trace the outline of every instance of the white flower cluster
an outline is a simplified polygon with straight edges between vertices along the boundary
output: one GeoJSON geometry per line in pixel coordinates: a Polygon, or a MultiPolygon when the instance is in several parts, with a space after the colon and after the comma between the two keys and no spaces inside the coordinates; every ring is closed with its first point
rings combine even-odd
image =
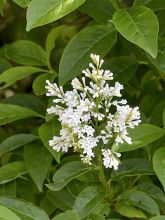
{"type": "Polygon", "coordinates": [[[102,154],[103,163],[106,168],[110,168],[114,167],[115,171],[118,167],[120,154],[112,151],[112,145],[117,145],[125,141],[129,144],[131,144],[131,139],[128,135],[127,128],[133,128],[140,123],[140,115],[138,107],[132,108],[127,105],[127,101],[122,99],[119,100],[123,86],[117,81],[114,86],[110,86],[110,83],[113,79],[113,74],[108,70],[101,69],[102,65],[104,61],[97,55],[91,54],[90,56],[93,62],[89,64],[89,68],[81,72],[85,75],[81,78],[81,82],[78,78],[74,78],[71,83],[73,90],[71,91],[64,92],[62,87],[58,87],[56,83],[51,84],[48,80],[46,82],[47,96],[56,96],[53,101],[54,105],[46,110],[48,113],[57,115],[62,126],[60,132],[60,136],[54,136],[52,140],[49,141],[49,144],[54,150],[67,152],[69,148],[73,148],[75,152],[80,152],[81,160],[85,163],[90,164],[98,152],[102,154]]]}

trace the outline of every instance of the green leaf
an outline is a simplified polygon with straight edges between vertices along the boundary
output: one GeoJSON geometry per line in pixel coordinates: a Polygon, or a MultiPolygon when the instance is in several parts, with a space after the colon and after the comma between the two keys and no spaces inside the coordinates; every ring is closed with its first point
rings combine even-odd
{"type": "Polygon", "coordinates": [[[78,215],[74,212],[69,210],[69,211],[64,212],[66,213],[62,213],[54,217],[52,220],[67,220],[65,219],[70,220],[79,220],[79,219],[78,215]]]}
{"type": "Polygon", "coordinates": [[[13,212],[9,209],[1,205],[0,206],[0,219],[3,220],[10,220],[8,219],[13,220],[21,220],[21,218],[20,218],[13,212]]]}
{"type": "Polygon", "coordinates": [[[35,142],[25,146],[24,151],[24,156],[27,169],[28,172],[35,183],[39,190],[40,191],[42,192],[43,186],[44,181],[50,168],[52,160],[52,157],[48,150],[43,146],[41,142],[35,142]]]}
{"type": "Polygon", "coordinates": [[[150,218],[149,220],[164,220],[165,219],[165,215],[160,215],[162,216],[158,216],[150,218]]]}
{"type": "Polygon", "coordinates": [[[154,11],[156,11],[161,10],[165,8],[165,2],[161,0],[155,0],[157,1],[153,0],[142,0],[138,1],[140,0],[135,0],[133,5],[135,6],[144,5],[149,8],[153,10],[154,11]]]}
{"type": "Polygon", "coordinates": [[[107,69],[109,69],[114,73],[115,79],[115,80],[120,82],[122,83],[126,83],[132,78],[135,73],[137,69],[138,65],[137,61],[128,56],[122,56],[120,57],[114,57],[107,61],[106,65],[105,63],[107,69]]]}
{"type": "Polygon", "coordinates": [[[15,41],[15,42],[9,45],[5,46],[5,54],[8,59],[13,61],[16,63],[29,66],[47,66],[46,53],[41,46],[31,41],[27,40],[18,40],[20,41],[15,41]]]}
{"type": "Polygon", "coordinates": [[[134,150],[138,148],[142,147],[153,142],[161,137],[165,135],[165,130],[161,128],[157,127],[153,125],[147,124],[142,124],[133,129],[129,129],[129,135],[132,139],[132,144],[128,145],[130,144],[125,143],[114,148],[116,150],[119,152],[124,152],[134,150]]]}
{"type": "Polygon", "coordinates": [[[31,117],[38,117],[45,118],[42,115],[38,114],[38,113],[26,108],[15,105],[4,104],[0,104],[0,125],[3,125],[17,120],[31,117]]]}
{"type": "Polygon", "coordinates": [[[68,44],[64,51],[60,62],[59,79],[59,84],[63,84],[74,77],[79,74],[81,74],[82,70],[87,67],[87,66],[90,61],[90,54],[93,53],[97,53],[102,57],[110,50],[115,43],[116,41],[116,32],[113,26],[111,25],[94,25],[83,29],[74,37],[71,40],[68,44]]]}
{"type": "Polygon", "coordinates": [[[130,205],[135,206],[144,210],[149,213],[153,214],[158,215],[160,214],[158,205],[157,204],[152,198],[145,193],[141,191],[135,190],[129,190],[120,195],[119,198],[123,200],[121,201],[125,201],[126,204],[130,205]]]}
{"type": "Polygon", "coordinates": [[[75,199],[73,197],[67,190],[63,189],[57,192],[48,191],[48,197],[49,199],[52,203],[56,207],[64,211],[69,210],[67,209],[72,209],[73,207],[74,201],[75,199]]]}
{"type": "Polygon", "coordinates": [[[3,10],[4,6],[5,0],[0,0],[0,15],[3,16],[4,16],[3,10]]]}
{"type": "Polygon", "coordinates": [[[144,159],[126,159],[128,160],[123,160],[121,164],[119,166],[118,170],[114,171],[113,169],[112,174],[112,178],[116,179],[121,178],[127,176],[145,175],[153,175],[155,174],[153,168],[152,169],[152,164],[148,161],[144,159]]]}
{"type": "Polygon", "coordinates": [[[4,71],[0,76],[0,89],[3,89],[8,87],[13,84],[19,80],[23,78],[31,75],[38,72],[46,72],[46,70],[40,69],[40,68],[24,66],[21,66],[17,67],[13,67],[9,69],[4,71]]]}
{"type": "Polygon", "coordinates": [[[156,57],[157,53],[157,40],[159,27],[157,18],[153,11],[148,8],[144,6],[137,6],[137,7],[121,9],[116,12],[113,17],[113,22],[116,28],[120,33],[124,37],[129,41],[137,45],[143,49],[147,52],[154,58],[156,57]]]}
{"type": "Polygon", "coordinates": [[[50,141],[53,137],[54,136],[59,135],[60,126],[61,126],[57,118],[55,118],[50,121],[46,123],[42,124],[42,125],[39,129],[39,135],[42,141],[45,146],[50,152],[59,164],[60,162],[60,158],[62,154],[62,152],[58,152],[53,149],[53,148],[49,146],[49,139],[50,141]]]}
{"type": "Polygon", "coordinates": [[[20,6],[23,7],[27,7],[30,2],[30,0],[11,0],[20,6]]]}
{"type": "Polygon", "coordinates": [[[158,43],[158,51],[157,56],[154,60],[150,55],[147,54],[147,56],[149,60],[158,70],[159,71],[164,73],[165,71],[165,39],[164,37],[160,37],[162,38],[159,38],[158,43]]]}
{"type": "Polygon", "coordinates": [[[0,58],[0,73],[11,67],[13,66],[9,63],[11,62],[8,62],[6,59],[0,58]]]}
{"type": "Polygon", "coordinates": [[[99,192],[97,187],[92,186],[88,186],[90,187],[85,188],[77,197],[75,201],[74,207],[73,210],[79,215],[80,219],[84,219],[85,218],[91,213],[92,213],[100,201],[102,197],[102,193],[99,192]]]}
{"type": "Polygon", "coordinates": [[[155,171],[158,178],[162,184],[164,188],[165,191],[165,171],[164,173],[165,167],[165,148],[161,147],[163,148],[160,148],[154,153],[153,158],[153,167],[155,171]]]}
{"type": "Polygon", "coordinates": [[[56,27],[50,31],[47,37],[46,42],[46,49],[47,59],[51,58],[50,57],[51,52],[54,47],[55,47],[55,43],[56,39],[60,36],[62,32],[67,26],[65,25],[61,25],[57,27],[56,27]]]}
{"type": "Polygon", "coordinates": [[[56,171],[54,176],[53,177],[53,183],[48,185],[53,191],[57,191],[61,189],[65,186],[72,180],[81,175],[89,171],[89,168],[86,166],[80,161],[74,161],[72,162],[71,162],[64,164],[61,168],[56,171]]]}
{"type": "Polygon", "coordinates": [[[84,0],[46,0],[48,1],[42,0],[32,0],[28,7],[27,14],[27,25],[26,30],[29,31],[33,28],[47,24],[55,21],[63,17],[76,9],[82,4],[86,1],[84,0]]]}
{"type": "Polygon", "coordinates": [[[36,140],[40,137],[30,134],[18,134],[11,136],[6,139],[1,143],[0,148],[0,154],[1,154],[14,150],[19,147],[34,141],[35,140],[36,140]]]}
{"type": "Polygon", "coordinates": [[[122,215],[130,218],[146,218],[145,214],[143,212],[136,208],[132,206],[131,206],[119,201],[119,203],[118,201],[115,205],[115,208],[116,212],[117,212],[122,215]]]}
{"type": "Polygon", "coordinates": [[[103,1],[97,0],[88,0],[78,9],[82,12],[87,14],[98,22],[102,24],[109,23],[107,22],[111,19],[114,12],[114,8],[113,7],[109,0],[101,0],[103,1]]]}
{"type": "Polygon", "coordinates": [[[1,168],[0,166],[0,184],[3,184],[11,181],[12,180],[13,180],[27,173],[26,167],[24,162],[18,161],[14,162],[12,162],[2,166],[1,168]]]}
{"type": "Polygon", "coordinates": [[[45,73],[40,75],[33,81],[33,85],[32,85],[34,93],[38,96],[43,95],[46,93],[45,84],[46,84],[46,80],[50,80],[48,81],[53,82],[53,80],[54,80],[56,76],[55,74],[45,73]]]}
{"type": "Polygon", "coordinates": [[[0,196],[1,196],[16,197],[17,189],[16,190],[17,185],[16,184],[16,180],[13,180],[13,181],[3,184],[0,185],[0,196]]]}
{"type": "Polygon", "coordinates": [[[9,208],[14,211],[19,215],[25,217],[22,219],[26,219],[25,218],[29,220],[31,219],[34,220],[50,220],[48,216],[45,211],[39,208],[31,203],[27,202],[17,199],[10,198],[4,197],[0,197],[0,204],[8,208],[9,208]]]}
{"type": "Polygon", "coordinates": [[[164,107],[163,114],[163,125],[165,129],[165,109],[164,107]]]}
{"type": "Polygon", "coordinates": [[[33,111],[34,111],[40,114],[45,115],[46,107],[45,103],[40,99],[37,97],[33,95],[25,94],[26,93],[18,94],[18,93],[14,95],[6,98],[4,99],[3,99],[2,103],[5,104],[11,104],[16,105],[30,109],[33,111]]]}

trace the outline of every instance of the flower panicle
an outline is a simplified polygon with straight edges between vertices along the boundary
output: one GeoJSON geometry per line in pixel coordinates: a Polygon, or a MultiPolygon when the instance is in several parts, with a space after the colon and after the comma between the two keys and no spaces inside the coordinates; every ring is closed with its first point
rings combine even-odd
{"type": "Polygon", "coordinates": [[[54,136],[52,140],[49,141],[49,144],[54,150],[66,152],[71,148],[80,153],[80,157],[83,162],[91,165],[96,157],[98,151],[102,154],[103,164],[106,168],[112,168],[117,169],[120,162],[118,157],[122,156],[118,153],[113,151],[113,146],[125,143],[131,144],[132,142],[131,137],[129,137],[127,129],[132,127],[132,129],[140,123],[140,113],[138,107],[131,108],[125,99],[121,99],[122,96],[121,91],[124,87],[117,81],[113,86],[109,84],[113,79],[113,73],[109,70],[103,70],[102,67],[104,60],[100,59],[100,55],[92,54],[90,56],[93,62],[89,64],[89,68],[81,72],[85,75],[80,80],[75,77],[71,83],[73,90],[64,92],[63,87],[58,87],[57,83],[50,83],[49,79],[46,82],[47,96],[54,96],[53,105],[47,109],[48,114],[52,114],[57,115],[62,127],[60,131],[60,136],[54,136]]]}

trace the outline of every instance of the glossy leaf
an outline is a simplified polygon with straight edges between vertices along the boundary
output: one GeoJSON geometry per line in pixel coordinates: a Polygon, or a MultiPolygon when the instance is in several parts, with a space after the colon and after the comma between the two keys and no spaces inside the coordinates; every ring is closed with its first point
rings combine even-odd
{"type": "Polygon", "coordinates": [[[144,159],[126,159],[128,160],[123,160],[116,171],[113,170],[112,173],[112,178],[116,179],[128,176],[145,175],[153,175],[155,174],[153,168],[152,169],[152,164],[148,161],[144,159]]]}
{"type": "Polygon", "coordinates": [[[27,169],[28,172],[40,191],[42,191],[44,181],[50,168],[52,160],[52,157],[48,150],[43,146],[41,142],[35,142],[25,146],[24,151],[24,156],[27,169]]]}
{"type": "Polygon", "coordinates": [[[74,161],[72,162],[71,162],[64,164],[61,168],[56,171],[53,177],[53,181],[55,181],[51,184],[49,184],[49,189],[50,187],[53,191],[57,191],[61,189],[68,183],[72,180],[81,175],[89,171],[89,168],[80,161],[74,161]]]}
{"type": "Polygon", "coordinates": [[[82,12],[87,14],[98,22],[102,24],[109,23],[107,22],[111,19],[114,12],[114,8],[113,7],[109,0],[101,0],[103,1],[97,0],[88,0],[78,9],[82,12]]]}
{"type": "Polygon", "coordinates": [[[45,72],[47,71],[39,68],[26,66],[20,66],[18,67],[13,67],[9,69],[4,71],[0,76],[0,89],[2,89],[6,88],[10,86],[19,80],[31,75],[38,72],[45,72]]]}
{"type": "Polygon", "coordinates": [[[4,197],[0,197],[0,204],[6,207],[12,209],[10,210],[16,211],[18,215],[22,216],[27,219],[40,220],[50,220],[48,216],[45,211],[44,211],[31,203],[23,201],[23,200],[16,199],[4,197]]]}
{"type": "Polygon", "coordinates": [[[54,81],[56,75],[55,74],[45,73],[40,75],[36,78],[35,79],[32,86],[33,88],[34,93],[38,96],[43,95],[46,93],[45,84],[46,80],[50,80],[48,81],[53,82],[53,79],[54,81]]]}
{"type": "Polygon", "coordinates": [[[30,0],[11,0],[20,6],[23,7],[27,7],[30,2],[30,0]]]}
{"type": "Polygon", "coordinates": [[[0,104],[0,125],[3,125],[17,120],[31,117],[39,117],[43,118],[43,116],[39,114],[38,113],[26,108],[20,106],[14,105],[4,104],[0,104]]]}
{"type": "Polygon", "coordinates": [[[134,150],[138,148],[142,147],[153,142],[161,137],[165,135],[165,130],[161,128],[157,127],[153,125],[147,124],[142,124],[137,127],[133,129],[129,129],[129,135],[132,139],[132,144],[128,145],[130,144],[125,143],[116,147],[116,150],[119,152],[124,152],[134,150]]]}
{"type": "Polygon", "coordinates": [[[30,134],[17,134],[12,136],[11,136],[6,139],[1,143],[0,148],[0,152],[1,154],[4,153],[14,150],[19,147],[24,146],[24,145],[34,141],[35,140],[36,140],[40,137],[30,134]]]}
{"type": "Polygon", "coordinates": [[[157,46],[158,28],[159,30],[158,22],[157,18],[153,11],[148,8],[144,6],[138,6],[131,8],[121,9],[116,12],[113,17],[113,22],[116,28],[120,33],[124,37],[129,41],[137,45],[143,49],[147,52],[154,58],[156,57],[157,53],[157,46]]]}
{"type": "Polygon", "coordinates": [[[145,193],[141,191],[135,190],[131,190],[124,192],[120,197],[121,199],[133,206],[135,206],[142,209],[151,214],[159,215],[160,214],[158,205],[157,204],[154,200],[145,193]]]}
{"type": "Polygon", "coordinates": [[[39,129],[39,135],[42,141],[45,146],[50,152],[59,164],[60,162],[60,158],[63,153],[61,152],[56,152],[53,148],[49,146],[49,139],[50,141],[53,137],[54,136],[59,135],[60,124],[58,120],[56,119],[58,118],[55,118],[46,123],[42,124],[42,125],[39,129]]]}
{"type": "Polygon", "coordinates": [[[111,25],[93,25],[82,30],[73,38],[71,40],[68,44],[64,51],[60,62],[59,83],[63,84],[77,75],[81,74],[82,70],[87,67],[87,66],[90,61],[90,54],[93,53],[98,53],[102,57],[110,50],[115,43],[116,41],[116,32],[113,26],[111,25]]]}
{"type": "Polygon", "coordinates": [[[122,215],[130,218],[139,218],[141,219],[146,218],[145,214],[140,210],[130,205],[128,205],[122,202],[117,202],[115,205],[115,210],[122,215]]]}
{"type": "Polygon", "coordinates": [[[13,180],[27,173],[27,170],[24,162],[18,161],[14,161],[16,162],[12,162],[2,166],[1,168],[0,166],[0,184],[3,184],[11,181],[12,180],[13,180]]]}
{"type": "Polygon", "coordinates": [[[10,62],[3,58],[0,58],[0,72],[2,72],[6,70],[7,69],[11,68],[12,66],[10,63],[10,62]]]}
{"type": "Polygon", "coordinates": [[[8,59],[13,61],[16,63],[29,66],[46,66],[47,64],[46,57],[46,53],[41,46],[37,44],[32,41],[24,40],[19,40],[5,47],[5,54],[8,59]]]}
{"type": "Polygon", "coordinates": [[[72,211],[67,211],[64,213],[62,213],[54,217],[52,220],[67,220],[65,219],[70,220],[79,220],[79,218],[77,214],[72,211]]]}
{"type": "Polygon", "coordinates": [[[82,219],[86,218],[89,214],[93,212],[97,205],[99,203],[102,196],[98,190],[98,188],[93,186],[88,186],[90,187],[85,188],[77,197],[75,201],[74,207],[73,210],[79,215],[80,219],[82,219]]]}
{"type": "Polygon", "coordinates": [[[153,158],[153,167],[155,171],[158,178],[162,184],[165,190],[165,171],[164,173],[165,168],[165,164],[164,160],[165,156],[165,148],[161,147],[163,148],[160,148],[154,153],[153,158]]]}
{"type": "Polygon", "coordinates": [[[32,0],[28,7],[27,14],[27,25],[26,30],[29,31],[33,28],[50,23],[55,21],[63,17],[69,13],[73,11],[79,7],[79,6],[85,2],[85,0],[46,0],[48,1],[42,0],[32,0]]]}
{"type": "Polygon", "coordinates": [[[10,220],[8,219],[17,220],[21,220],[21,218],[20,218],[13,212],[9,209],[1,205],[0,206],[0,219],[3,220],[10,220]]]}
{"type": "Polygon", "coordinates": [[[52,203],[56,207],[64,211],[68,210],[69,208],[69,210],[73,208],[74,201],[75,199],[73,197],[67,190],[63,189],[57,192],[48,191],[48,197],[49,199],[52,203]]]}

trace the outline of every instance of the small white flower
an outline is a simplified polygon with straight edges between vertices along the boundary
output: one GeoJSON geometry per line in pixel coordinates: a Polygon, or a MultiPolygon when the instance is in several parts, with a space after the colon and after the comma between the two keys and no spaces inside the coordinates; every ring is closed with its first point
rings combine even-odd
{"type": "Polygon", "coordinates": [[[113,152],[109,149],[102,149],[103,161],[103,163],[106,168],[110,168],[114,167],[114,170],[117,170],[120,163],[119,159],[117,158],[121,156],[121,154],[119,153],[113,152]]]}

